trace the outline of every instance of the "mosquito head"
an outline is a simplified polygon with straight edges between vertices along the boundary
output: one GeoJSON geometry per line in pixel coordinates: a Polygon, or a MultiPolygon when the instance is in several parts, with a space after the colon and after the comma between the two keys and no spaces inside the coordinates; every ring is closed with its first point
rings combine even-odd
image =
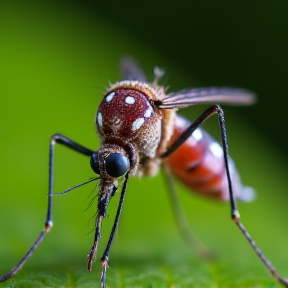
{"type": "MultiPolygon", "coordinates": [[[[130,163],[128,158],[124,155],[121,153],[115,152],[117,153],[112,153],[108,154],[108,156],[104,158],[104,168],[106,172],[109,176],[114,178],[118,178],[124,175],[128,171],[130,167],[130,163]]],[[[99,155],[98,151],[95,151],[91,157],[90,161],[90,165],[92,169],[96,174],[100,174],[99,155]]]]}

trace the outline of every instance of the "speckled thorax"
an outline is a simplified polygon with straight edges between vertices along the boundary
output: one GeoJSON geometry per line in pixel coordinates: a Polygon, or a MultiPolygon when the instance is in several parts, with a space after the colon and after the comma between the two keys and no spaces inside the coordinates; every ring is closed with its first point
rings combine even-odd
{"type": "Polygon", "coordinates": [[[96,124],[97,132],[101,140],[101,146],[99,151],[112,144],[117,145],[127,151],[132,149],[134,154],[135,165],[131,166],[129,174],[139,174],[154,175],[157,171],[161,160],[155,158],[166,151],[168,142],[173,132],[175,113],[175,109],[159,109],[154,103],[154,101],[160,101],[165,97],[164,88],[154,84],[149,84],[136,81],[122,81],[115,84],[109,88],[98,109],[96,116],[96,124]]]}

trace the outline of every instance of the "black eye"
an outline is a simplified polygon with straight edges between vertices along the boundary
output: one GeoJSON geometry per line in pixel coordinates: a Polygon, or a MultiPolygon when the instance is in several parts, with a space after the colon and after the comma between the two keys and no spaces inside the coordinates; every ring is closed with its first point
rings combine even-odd
{"type": "Polygon", "coordinates": [[[98,151],[97,151],[93,153],[90,159],[90,165],[92,169],[96,174],[100,174],[99,166],[98,155],[98,151]]]}
{"type": "Polygon", "coordinates": [[[125,174],[128,170],[130,166],[128,158],[123,155],[119,153],[111,153],[105,160],[106,170],[107,174],[112,177],[116,178],[120,177],[125,174]]]}

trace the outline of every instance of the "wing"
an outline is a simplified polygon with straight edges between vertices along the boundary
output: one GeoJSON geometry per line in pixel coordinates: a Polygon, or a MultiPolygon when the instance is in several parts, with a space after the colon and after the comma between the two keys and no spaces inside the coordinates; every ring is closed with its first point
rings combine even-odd
{"type": "Polygon", "coordinates": [[[137,63],[131,57],[127,57],[127,56],[122,58],[120,63],[121,67],[121,71],[122,79],[125,80],[137,80],[141,82],[147,82],[146,77],[144,73],[137,63]]]}
{"type": "Polygon", "coordinates": [[[222,87],[213,87],[209,88],[203,88],[187,89],[183,90],[173,93],[168,94],[164,99],[157,104],[158,108],[167,109],[185,107],[197,104],[217,104],[240,105],[249,105],[253,104],[256,100],[256,94],[250,91],[238,88],[222,87]]]}

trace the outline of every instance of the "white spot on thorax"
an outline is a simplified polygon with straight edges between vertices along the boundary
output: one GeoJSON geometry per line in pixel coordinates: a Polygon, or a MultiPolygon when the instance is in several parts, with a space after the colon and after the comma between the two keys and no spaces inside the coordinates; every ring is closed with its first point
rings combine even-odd
{"type": "Polygon", "coordinates": [[[150,105],[148,108],[144,113],[144,117],[147,118],[151,117],[151,116],[153,113],[153,109],[150,105]]]}
{"type": "Polygon", "coordinates": [[[128,104],[134,104],[135,102],[135,98],[131,96],[127,96],[125,99],[125,103],[128,104]]]}
{"type": "Polygon", "coordinates": [[[114,123],[115,124],[117,125],[120,124],[121,121],[120,118],[117,118],[114,123]]]}
{"type": "Polygon", "coordinates": [[[223,156],[223,149],[218,143],[213,141],[214,142],[210,143],[209,148],[213,155],[215,155],[215,156],[220,158],[221,157],[223,156]]]}
{"type": "Polygon", "coordinates": [[[194,134],[192,134],[196,141],[197,140],[198,141],[202,139],[203,137],[203,135],[200,129],[196,129],[193,133],[194,134]]]}
{"type": "Polygon", "coordinates": [[[138,130],[143,124],[145,120],[143,119],[145,118],[139,118],[135,120],[132,124],[132,131],[138,130]]]}
{"type": "Polygon", "coordinates": [[[111,102],[115,95],[115,92],[111,92],[111,93],[107,95],[106,100],[107,103],[111,102]]]}
{"type": "Polygon", "coordinates": [[[99,111],[97,116],[98,124],[101,128],[103,124],[103,118],[101,113],[99,111]]]}

